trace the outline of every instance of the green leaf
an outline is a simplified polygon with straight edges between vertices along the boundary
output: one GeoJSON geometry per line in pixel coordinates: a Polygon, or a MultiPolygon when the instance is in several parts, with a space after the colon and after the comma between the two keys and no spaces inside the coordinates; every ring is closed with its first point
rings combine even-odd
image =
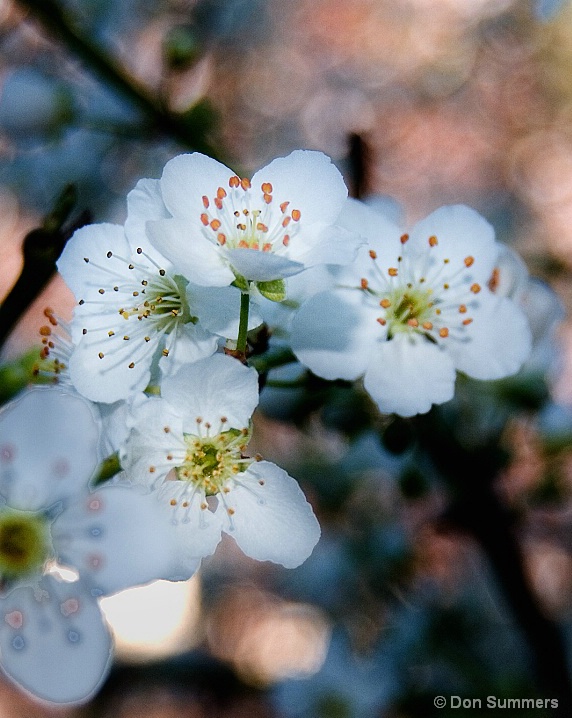
{"type": "Polygon", "coordinates": [[[271,301],[278,302],[282,302],[286,296],[285,282],[281,279],[264,282],[258,282],[256,285],[259,291],[263,296],[271,301]]]}

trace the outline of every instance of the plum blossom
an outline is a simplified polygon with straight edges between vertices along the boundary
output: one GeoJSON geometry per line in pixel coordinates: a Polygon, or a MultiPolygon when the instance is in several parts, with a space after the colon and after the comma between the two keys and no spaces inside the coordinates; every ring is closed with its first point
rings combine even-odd
{"type": "MultiPolygon", "coordinates": [[[[215,353],[220,337],[235,336],[238,329],[240,292],[235,288],[206,289],[192,286],[185,278],[174,272],[171,264],[148,243],[143,232],[144,218],[150,213],[156,217],[158,203],[156,182],[144,180],[129,194],[128,205],[131,215],[124,226],[108,224],[89,225],[78,230],[67,244],[58,262],[58,269],[78,300],[71,328],[73,351],[69,360],[69,375],[72,383],[81,394],[94,401],[111,403],[146,388],[157,366],[161,375],[174,371],[181,362],[191,362],[215,353]]],[[[261,320],[252,315],[249,327],[255,326],[261,320]]]]}
{"type": "Polygon", "coordinates": [[[457,370],[477,379],[496,379],[516,373],[529,354],[531,346],[530,328],[522,310],[510,299],[494,294],[489,287],[500,249],[490,224],[472,209],[461,205],[441,207],[405,233],[381,214],[355,200],[347,204],[341,223],[359,228],[369,241],[350,270],[344,270],[338,278],[338,288],[313,296],[301,308],[294,319],[292,329],[292,347],[299,360],[318,375],[328,379],[363,379],[365,388],[383,412],[393,412],[406,416],[427,412],[433,404],[443,403],[453,397],[457,370]]]}
{"type": "Polygon", "coordinates": [[[112,641],[96,600],[99,596],[158,578],[171,578],[172,535],[161,531],[156,503],[132,488],[108,486],[91,492],[87,484],[95,467],[99,430],[87,401],[54,388],[33,389],[3,409],[0,415],[0,667],[9,678],[36,698],[57,703],[79,703],[91,698],[104,679],[111,663],[112,641]]]}
{"type": "Polygon", "coordinates": [[[195,284],[222,287],[233,283],[246,293],[254,285],[264,296],[276,302],[285,299],[284,279],[317,264],[346,264],[352,260],[361,241],[356,233],[338,226],[336,222],[347,196],[347,190],[341,175],[327,156],[319,152],[298,150],[283,158],[278,158],[255,173],[251,180],[242,178],[220,163],[199,153],[180,155],[167,162],[160,181],[160,190],[167,218],[148,220],[146,226],[150,241],[173,265],[179,273],[195,284]]]}
{"type": "Polygon", "coordinates": [[[139,403],[132,417],[132,432],[120,457],[127,479],[135,483],[142,483],[156,493],[169,524],[179,537],[181,566],[184,570],[199,558],[214,552],[223,532],[231,535],[244,553],[255,559],[274,561],[290,568],[301,564],[310,554],[320,535],[319,525],[297,482],[275,464],[245,455],[251,432],[250,418],[258,402],[258,379],[256,371],[225,355],[219,354],[181,368],[177,373],[162,382],[162,398],[150,397],[139,403]]]}

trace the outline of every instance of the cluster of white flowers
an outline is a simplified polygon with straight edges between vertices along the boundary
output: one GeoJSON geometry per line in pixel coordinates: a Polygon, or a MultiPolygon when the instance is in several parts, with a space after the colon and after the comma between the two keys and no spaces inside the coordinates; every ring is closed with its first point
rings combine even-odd
{"type": "Polygon", "coordinates": [[[110,639],[95,601],[99,595],[156,578],[189,578],[227,532],[247,556],[295,568],[309,556],[320,536],[319,525],[297,482],[279,467],[248,451],[253,413],[259,402],[258,373],[248,365],[247,332],[266,322],[271,333],[289,345],[301,363],[321,378],[359,380],[381,411],[413,416],[453,397],[456,370],[483,380],[514,374],[530,354],[530,328],[520,307],[497,291],[499,246],[490,225],[472,209],[460,206],[442,207],[406,233],[368,205],[349,199],[342,177],[328,158],[319,152],[298,151],[270,163],[249,180],[199,153],[177,156],[167,164],[160,180],[142,179],[129,195],[126,225],[96,224],[79,229],[66,246],[57,266],[79,302],[68,328],[48,309],[39,372],[57,377],[57,388],[33,390],[5,410],[0,423],[0,598],[5,612],[0,634],[3,670],[32,694],[54,702],[85,701],[99,686],[110,660],[110,639]],[[121,470],[110,486],[92,491],[87,486],[97,460],[117,451],[121,470]],[[35,444],[26,445],[24,422],[34,425],[35,444]]]}

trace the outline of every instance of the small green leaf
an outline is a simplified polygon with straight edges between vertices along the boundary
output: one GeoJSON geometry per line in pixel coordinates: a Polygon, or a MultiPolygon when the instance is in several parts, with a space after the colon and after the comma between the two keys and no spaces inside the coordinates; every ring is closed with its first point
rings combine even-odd
{"type": "Polygon", "coordinates": [[[264,282],[258,282],[256,285],[259,291],[263,296],[271,301],[278,302],[282,302],[286,296],[286,292],[284,280],[280,279],[264,282]]]}

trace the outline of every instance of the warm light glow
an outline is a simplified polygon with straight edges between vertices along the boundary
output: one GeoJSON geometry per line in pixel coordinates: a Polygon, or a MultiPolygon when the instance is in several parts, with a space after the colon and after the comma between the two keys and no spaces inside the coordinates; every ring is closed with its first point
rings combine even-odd
{"type": "Polygon", "coordinates": [[[112,629],[116,642],[116,654],[119,659],[136,662],[159,658],[186,651],[197,642],[197,627],[200,609],[200,585],[197,575],[187,582],[157,581],[145,586],[129,589],[101,600],[101,608],[112,629]]]}
{"type": "Polygon", "coordinates": [[[317,607],[307,604],[282,601],[276,596],[252,587],[241,586],[229,591],[222,598],[208,621],[207,637],[211,651],[219,658],[232,662],[239,673],[248,681],[265,684],[291,677],[307,677],[319,671],[325,661],[331,636],[331,626],[326,616],[317,607]]]}

